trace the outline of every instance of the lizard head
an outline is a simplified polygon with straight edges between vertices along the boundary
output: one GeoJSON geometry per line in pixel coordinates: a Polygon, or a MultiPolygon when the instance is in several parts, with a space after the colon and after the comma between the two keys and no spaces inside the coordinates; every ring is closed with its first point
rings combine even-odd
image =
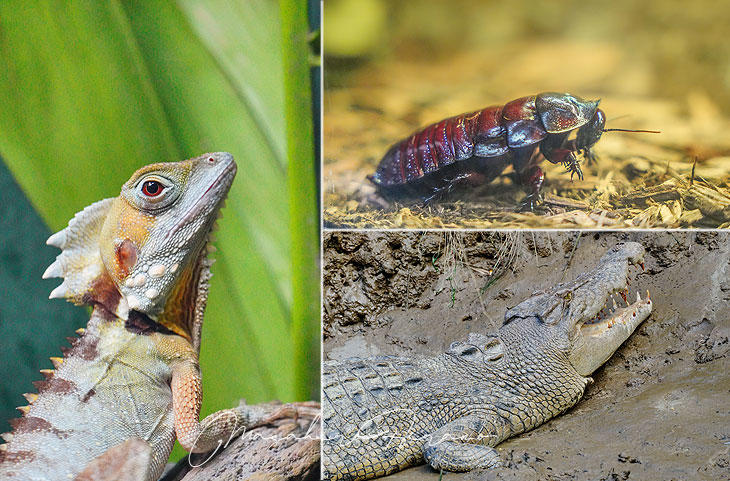
{"type": "Polygon", "coordinates": [[[136,171],[124,185],[118,197],[97,202],[76,215],[66,228],[50,237],[47,243],[61,248],[62,252],[45,273],[44,277],[64,277],[64,282],[51,293],[51,298],[64,297],[77,304],[98,305],[126,321],[131,310],[143,314],[180,334],[190,336],[190,324],[195,310],[199,308],[201,294],[207,298],[207,285],[211,261],[206,258],[209,236],[236,173],[236,164],[229,153],[213,153],[180,162],[150,164],[136,171]]]}
{"type": "Polygon", "coordinates": [[[605,362],[649,315],[652,309],[652,303],[649,294],[643,300],[637,291],[635,295],[636,301],[629,305],[628,290],[631,266],[637,265],[643,268],[644,248],[634,241],[613,246],[601,259],[595,269],[579,276],[574,280],[536,294],[506,312],[503,329],[512,324],[519,325],[526,323],[539,331],[531,331],[530,335],[539,337],[553,347],[566,353],[571,364],[581,375],[588,376],[605,362]],[[616,293],[623,299],[625,307],[619,307],[615,298],[616,293]]]}

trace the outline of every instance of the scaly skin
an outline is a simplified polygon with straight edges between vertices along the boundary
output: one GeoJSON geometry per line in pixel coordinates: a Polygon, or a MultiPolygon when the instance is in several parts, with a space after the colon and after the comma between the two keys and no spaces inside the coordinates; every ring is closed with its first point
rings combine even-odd
{"type": "Polygon", "coordinates": [[[651,300],[638,298],[634,304],[602,316],[602,308],[616,291],[625,296],[629,264],[642,264],[644,249],[637,243],[628,243],[610,250],[592,273],[581,275],[574,281],[535,295],[507,312],[503,326],[493,335],[471,334],[466,342],[454,342],[446,353],[427,359],[408,359],[401,357],[383,357],[327,362],[323,371],[323,478],[334,480],[363,480],[383,476],[426,461],[436,470],[460,471],[497,466],[500,461],[494,446],[508,438],[534,428],[573,406],[582,396],[591,373],[601,365],[651,312],[651,300]]]}
{"type": "Polygon", "coordinates": [[[153,164],[139,169],[124,186],[120,197],[99,201],[76,215],[67,228],[49,238],[48,244],[62,248],[62,252],[43,277],[64,277],[64,281],[50,296],[94,307],[87,328],[79,331],[63,358],[52,358],[55,370],[42,371],[47,380],[37,384],[39,394],[27,394],[30,405],[19,408],[25,415],[12,421],[14,432],[3,435],[8,443],[0,446],[0,479],[36,480],[131,479],[155,480],[160,476],[176,438],[187,451],[206,452],[228,441],[232,435],[270,419],[271,414],[244,405],[215,413],[198,422],[202,395],[198,357],[202,322],[210,276],[207,241],[237,170],[231,154],[217,152],[181,162],[153,164]],[[118,467],[113,463],[129,458],[130,467],[118,467]]]}

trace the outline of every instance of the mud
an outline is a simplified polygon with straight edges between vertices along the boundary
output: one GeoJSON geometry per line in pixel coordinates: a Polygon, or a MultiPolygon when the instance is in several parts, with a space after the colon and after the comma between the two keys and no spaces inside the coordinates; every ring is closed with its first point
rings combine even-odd
{"type": "MultiPolygon", "coordinates": [[[[467,338],[468,333],[496,331],[506,310],[535,291],[569,279],[592,267],[605,250],[619,241],[639,241],[647,248],[646,271],[637,273],[630,289],[649,290],[655,307],[652,314],[602,368],[596,371],[583,399],[573,409],[530,432],[504,442],[497,447],[505,466],[494,470],[460,474],[445,473],[445,480],[610,480],[639,479],[643,480],[730,479],[730,280],[730,239],[725,232],[488,232],[447,233],[443,232],[327,232],[324,237],[324,354],[329,359],[386,354],[429,356],[443,351],[454,341],[467,338]]],[[[391,476],[392,480],[438,479],[439,474],[422,465],[391,476]]]]}

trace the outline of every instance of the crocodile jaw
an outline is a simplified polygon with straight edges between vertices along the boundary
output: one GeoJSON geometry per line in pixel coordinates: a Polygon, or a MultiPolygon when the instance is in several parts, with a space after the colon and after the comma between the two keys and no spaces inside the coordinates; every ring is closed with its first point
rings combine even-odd
{"type": "Polygon", "coordinates": [[[542,292],[537,293],[506,312],[504,325],[520,318],[538,317],[545,325],[562,325],[566,333],[574,332],[577,326],[592,318],[602,310],[612,295],[618,293],[627,294],[629,266],[643,266],[644,248],[634,241],[613,246],[601,259],[595,269],[579,276],[573,281],[561,284],[542,292]]]}
{"type": "Polygon", "coordinates": [[[588,376],[606,362],[621,345],[650,314],[652,309],[652,302],[647,291],[646,299],[641,299],[637,291],[637,301],[624,308],[617,309],[607,317],[595,323],[582,323],[577,330],[577,336],[573,341],[568,354],[569,360],[578,373],[584,376],[588,376]]]}

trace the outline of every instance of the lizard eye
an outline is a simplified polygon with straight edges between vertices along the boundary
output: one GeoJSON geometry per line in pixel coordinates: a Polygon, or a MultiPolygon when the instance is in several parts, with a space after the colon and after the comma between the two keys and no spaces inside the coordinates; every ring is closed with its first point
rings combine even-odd
{"type": "Polygon", "coordinates": [[[142,193],[149,197],[156,197],[162,193],[165,188],[161,183],[153,180],[147,180],[142,185],[142,193]]]}
{"type": "Polygon", "coordinates": [[[134,188],[134,199],[138,206],[142,208],[159,209],[170,205],[178,196],[178,190],[173,182],[159,175],[148,175],[137,182],[134,188]]]}

